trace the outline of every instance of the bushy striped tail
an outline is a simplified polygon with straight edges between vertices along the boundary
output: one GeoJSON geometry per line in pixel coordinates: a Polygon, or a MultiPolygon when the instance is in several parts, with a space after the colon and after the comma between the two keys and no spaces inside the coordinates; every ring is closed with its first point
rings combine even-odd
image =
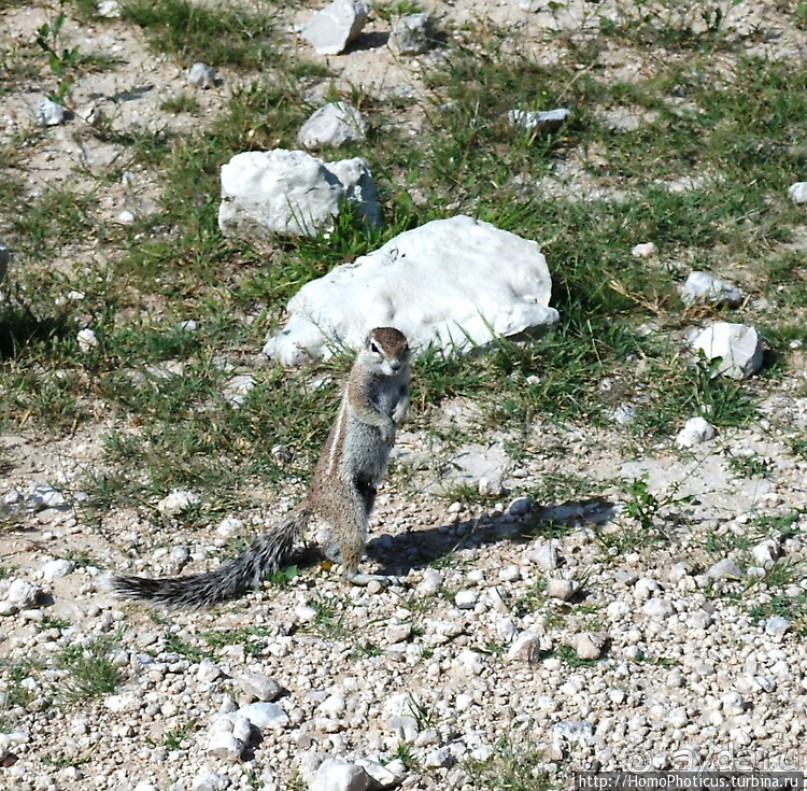
{"type": "Polygon", "coordinates": [[[214,571],[182,577],[150,578],[134,576],[115,576],[112,581],[112,590],[120,596],[149,599],[171,606],[198,608],[232,597],[258,585],[265,577],[283,568],[292,553],[294,542],[303,532],[311,517],[311,512],[304,503],[295,509],[276,527],[257,538],[250,547],[237,557],[214,571]]]}

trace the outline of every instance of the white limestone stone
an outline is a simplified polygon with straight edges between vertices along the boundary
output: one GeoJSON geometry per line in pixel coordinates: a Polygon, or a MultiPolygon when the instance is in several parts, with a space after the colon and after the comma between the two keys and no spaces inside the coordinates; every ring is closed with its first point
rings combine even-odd
{"type": "Polygon", "coordinates": [[[496,336],[511,336],[532,330],[548,328],[558,320],[558,311],[548,306],[551,293],[551,281],[546,261],[537,244],[486,223],[460,215],[449,219],[435,221],[397,236],[375,252],[334,269],[330,273],[305,285],[288,303],[289,320],[281,332],[267,341],[263,353],[285,365],[298,365],[312,358],[327,357],[340,347],[359,348],[372,326],[396,326],[404,332],[417,352],[432,344],[451,356],[488,343],[496,336]]]}
{"type": "Polygon", "coordinates": [[[298,143],[304,148],[310,150],[317,150],[326,146],[337,147],[349,142],[365,140],[367,127],[366,120],[359,110],[346,102],[341,101],[328,103],[314,112],[303,125],[298,134],[298,143]]]}
{"type": "Polygon", "coordinates": [[[227,235],[248,236],[264,236],[273,234],[314,235],[321,229],[326,231],[330,229],[343,201],[353,204],[357,212],[368,225],[377,225],[379,212],[372,175],[365,159],[357,158],[328,163],[299,150],[276,149],[268,152],[245,152],[232,157],[221,169],[221,200],[218,217],[219,228],[227,235]]]}
{"type": "Polygon", "coordinates": [[[677,435],[675,441],[676,445],[681,448],[689,448],[702,443],[706,442],[714,437],[716,433],[715,428],[702,417],[695,417],[688,420],[683,428],[677,435]]]}
{"type": "Polygon", "coordinates": [[[424,53],[431,47],[434,36],[432,20],[428,13],[417,13],[401,16],[394,24],[389,39],[389,45],[391,49],[401,55],[415,55],[424,53]]]}
{"type": "Polygon", "coordinates": [[[794,203],[800,204],[807,203],[807,182],[798,182],[791,185],[788,190],[788,195],[794,203]]]}
{"type": "Polygon", "coordinates": [[[529,111],[518,109],[514,109],[508,112],[508,120],[512,125],[523,127],[526,131],[538,133],[557,130],[568,118],[571,112],[566,109],[557,109],[546,111],[529,111]]]}
{"type": "Polygon", "coordinates": [[[341,759],[326,759],[320,766],[310,786],[311,791],[368,791],[369,777],[363,767],[341,759]]]}
{"type": "Polygon", "coordinates": [[[700,302],[724,303],[735,306],[740,304],[743,299],[743,294],[737,287],[730,283],[703,271],[692,271],[680,289],[681,299],[687,305],[700,302]]]}
{"type": "Polygon", "coordinates": [[[303,28],[301,32],[302,37],[313,46],[319,55],[334,55],[342,53],[348,45],[360,35],[368,16],[368,7],[360,0],[335,0],[322,10],[315,12],[303,28]]]}
{"type": "Polygon", "coordinates": [[[698,335],[693,344],[695,351],[702,351],[708,360],[721,359],[716,373],[735,379],[749,378],[762,367],[763,353],[762,343],[754,327],[726,322],[718,322],[705,329],[698,335]]]}

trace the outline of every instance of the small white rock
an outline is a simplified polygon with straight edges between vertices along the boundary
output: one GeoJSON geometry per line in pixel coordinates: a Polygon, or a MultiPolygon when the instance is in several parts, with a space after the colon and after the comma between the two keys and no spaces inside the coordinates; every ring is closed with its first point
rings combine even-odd
{"type": "Polygon", "coordinates": [[[515,109],[508,112],[508,120],[512,125],[523,127],[526,131],[539,133],[557,130],[564,124],[570,115],[570,111],[566,109],[558,109],[547,111],[528,111],[515,109]]]}
{"type": "Polygon", "coordinates": [[[369,783],[369,778],[365,770],[362,766],[340,759],[326,759],[320,766],[310,786],[310,791],[367,791],[369,783]]]}
{"type": "Polygon", "coordinates": [[[236,683],[241,690],[247,695],[260,701],[273,701],[279,697],[283,692],[282,686],[274,679],[265,675],[253,672],[245,672],[236,677],[236,683]]]}
{"type": "Polygon", "coordinates": [[[97,10],[97,15],[106,18],[116,18],[120,17],[120,7],[117,0],[102,0],[98,3],[97,10]]]}
{"type": "Polygon", "coordinates": [[[133,212],[129,210],[123,210],[118,214],[117,219],[119,223],[126,225],[134,223],[136,218],[133,212]]]}
{"type": "Polygon", "coordinates": [[[674,611],[672,604],[668,601],[660,597],[652,597],[642,607],[642,612],[652,620],[657,621],[662,621],[669,617],[674,611]]]}
{"type": "Polygon", "coordinates": [[[28,497],[28,501],[32,509],[37,512],[48,509],[57,509],[64,508],[67,504],[63,495],[51,486],[47,484],[34,484],[28,497]]]}
{"type": "Polygon", "coordinates": [[[362,0],[334,0],[327,7],[313,14],[301,31],[301,36],[313,46],[319,55],[336,55],[342,53],[349,44],[359,36],[366,22],[369,10],[362,0]]]}
{"type": "Polygon", "coordinates": [[[67,576],[75,570],[75,562],[65,559],[55,559],[44,564],[42,571],[44,579],[50,581],[67,576]]]}
{"type": "Polygon", "coordinates": [[[400,55],[415,55],[425,53],[432,44],[434,37],[432,19],[428,13],[417,13],[402,16],[394,23],[388,41],[390,47],[400,55]]]}
{"type": "Polygon", "coordinates": [[[768,618],[765,624],[765,633],[774,636],[780,636],[785,634],[791,627],[791,621],[781,616],[773,616],[768,618]]]}
{"type": "Polygon", "coordinates": [[[547,580],[546,589],[547,596],[564,601],[568,601],[573,598],[579,588],[579,584],[573,580],[569,580],[556,578],[551,578],[547,580]]]}
{"type": "Polygon", "coordinates": [[[736,563],[731,558],[724,558],[711,566],[706,573],[709,578],[713,580],[734,579],[742,579],[744,575],[742,571],[736,563]]]}
{"type": "Polygon", "coordinates": [[[706,442],[715,436],[716,431],[712,425],[702,417],[693,417],[688,420],[683,428],[677,435],[675,439],[675,444],[680,448],[689,448],[702,443],[706,442]]]}
{"type": "Polygon", "coordinates": [[[558,566],[560,561],[558,551],[554,544],[536,543],[526,554],[527,559],[534,563],[543,570],[549,572],[555,570],[558,566]]]}
{"type": "Polygon", "coordinates": [[[60,104],[49,99],[45,98],[39,102],[36,113],[37,119],[43,126],[54,126],[63,123],[65,116],[65,108],[60,104]]]}
{"type": "Polygon", "coordinates": [[[99,342],[95,333],[92,329],[86,328],[79,331],[76,338],[79,349],[82,353],[88,353],[99,346],[99,342]]]}
{"type": "Polygon", "coordinates": [[[479,600],[479,593],[473,590],[464,590],[458,592],[455,596],[455,603],[458,608],[469,610],[475,607],[479,600]]]}
{"type": "Polygon", "coordinates": [[[699,302],[724,303],[735,306],[739,305],[743,299],[743,294],[737,287],[730,283],[703,271],[692,271],[680,289],[681,299],[687,305],[699,302]]]}
{"type": "Polygon", "coordinates": [[[18,578],[12,581],[9,586],[6,593],[6,600],[11,604],[21,609],[29,608],[35,605],[39,599],[42,593],[42,589],[37,585],[26,580],[18,578]]]}
{"type": "Polygon", "coordinates": [[[275,703],[263,702],[258,703],[251,703],[239,708],[238,713],[259,731],[270,730],[283,730],[289,722],[289,717],[283,709],[275,703]]]}
{"type": "Polygon", "coordinates": [[[232,732],[222,731],[215,730],[211,733],[207,746],[207,752],[212,755],[222,760],[231,762],[233,763],[239,761],[246,746],[245,742],[235,737],[232,732]]]}
{"type": "Polygon", "coordinates": [[[773,539],[766,539],[751,548],[750,553],[752,557],[761,568],[766,569],[771,567],[779,556],[779,549],[778,542],[773,539]]]}
{"type": "Polygon", "coordinates": [[[638,258],[649,258],[655,256],[657,253],[657,248],[654,242],[649,242],[647,243],[641,243],[634,246],[631,250],[632,256],[638,258]]]}
{"type": "Polygon", "coordinates": [[[317,150],[326,146],[337,147],[349,142],[360,142],[365,140],[367,125],[364,117],[359,110],[348,103],[343,101],[329,103],[315,111],[302,126],[298,134],[298,141],[301,146],[309,150],[317,150]]]}
{"type": "Polygon", "coordinates": [[[798,182],[791,185],[788,189],[788,194],[794,203],[799,204],[807,203],[807,182],[798,182]]]}
{"type": "Polygon", "coordinates": [[[175,489],[157,504],[157,510],[165,516],[174,516],[184,511],[201,502],[201,497],[196,493],[186,490],[175,489]]]}
{"type": "Polygon", "coordinates": [[[207,769],[203,769],[196,775],[192,781],[191,787],[192,791],[224,791],[229,787],[231,783],[230,779],[226,776],[207,769]]]}
{"type": "Polygon", "coordinates": [[[218,77],[216,70],[205,63],[200,62],[196,62],[188,69],[187,76],[187,80],[189,84],[195,87],[206,89],[214,86],[218,77]]]}

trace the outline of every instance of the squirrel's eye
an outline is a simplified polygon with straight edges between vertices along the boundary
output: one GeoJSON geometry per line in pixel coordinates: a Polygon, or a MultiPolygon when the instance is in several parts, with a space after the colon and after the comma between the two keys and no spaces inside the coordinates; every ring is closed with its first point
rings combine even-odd
{"type": "Polygon", "coordinates": [[[381,353],[379,348],[376,344],[375,342],[370,342],[370,347],[371,351],[377,354],[381,353]]]}

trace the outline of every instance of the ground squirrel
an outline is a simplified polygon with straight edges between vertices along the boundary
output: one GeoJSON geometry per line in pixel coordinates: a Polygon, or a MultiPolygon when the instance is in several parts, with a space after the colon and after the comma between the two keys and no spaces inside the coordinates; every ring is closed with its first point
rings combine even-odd
{"type": "Polygon", "coordinates": [[[111,587],[120,595],[152,599],[172,605],[202,606],[227,598],[258,584],[265,576],[283,567],[291,554],[294,542],[313,519],[319,520],[327,530],[332,545],[324,547],[326,554],[340,562],[347,579],[360,583],[370,578],[357,572],[367,537],[369,516],[395,440],[396,427],[403,419],[409,404],[410,352],[406,337],[396,328],[382,327],[371,330],[350,372],[338,413],[316,466],[310,488],[301,502],[274,528],[262,535],[241,555],[211,572],[184,577],[151,579],[131,576],[114,576],[111,587]]]}

